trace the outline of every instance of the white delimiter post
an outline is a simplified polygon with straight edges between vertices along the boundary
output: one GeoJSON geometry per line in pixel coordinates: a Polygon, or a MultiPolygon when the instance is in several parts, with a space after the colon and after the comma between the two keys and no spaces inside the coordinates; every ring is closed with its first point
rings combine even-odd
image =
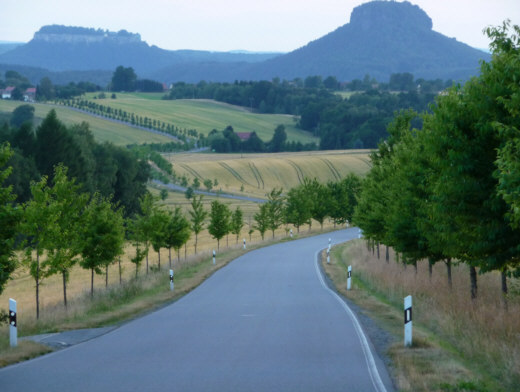
{"type": "Polygon", "coordinates": [[[329,238],[328,247],[329,252],[331,248],[331,238],[329,238]]]}
{"type": "Polygon", "coordinates": [[[347,290],[351,290],[351,278],[352,266],[348,266],[348,270],[347,283],[347,290]]]}
{"type": "Polygon", "coordinates": [[[246,247],[246,240],[244,237],[243,242],[243,248],[245,251],[246,247]]]}
{"type": "Polygon", "coordinates": [[[328,248],[327,253],[327,264],[330,264],[330,251],[328,248]]]}
{"type": "Polygon", "coordinates": [[[170,290],[173,291],[174,289],[174,282],[173,278],[174,276],[174,272],[171,268],[170,271],[170,290]]]}
{"type": "Polygon", "coordinates": [[[217,264],[216,263],[216,253],[214,249],[213,251],[213,265],[217,264]]]}
{"type": "Polygon", "coordinates": [[[16,347],[17,345],[17,305],[15,300],[10,298],[9,301],[9,313],[10,335],[10,346],[12,347],[16,347]]]}
{"type": "Polygon", "coordinates": [[[412,296],[408,296],[404,298],[404,342],[406,348],[412,345],[412,296]]]}

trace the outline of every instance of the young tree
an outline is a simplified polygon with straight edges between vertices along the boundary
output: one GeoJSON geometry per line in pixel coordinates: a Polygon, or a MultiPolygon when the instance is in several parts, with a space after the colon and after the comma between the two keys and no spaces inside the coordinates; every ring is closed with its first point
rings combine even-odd
{"type": "Polygon", "coordinates": [[[208,213],[204,208],[202,201],[203,196],[201,194],[197,200],[197,196],[193,197],[191,205],[192,209],[189,213],[191,218],[191,229],[195,234],[195,254],[197,254],[198,235],[204,228],[204,222],[208,214],[208,213]]]}
{"type": "Polygon", "coordinates": [[[274,239],[275,230],[279,228],[282,224],[284,220],[284,198],[282,195],[282,188],[279,189],[275,188],[268,194],[267,208],[268,220],[268,227],[272,232],[272,236],[274,239]]]}
{"type": "Polygon", "coordinates": [[[11,191],[11,187],[4,187],[3,184],[11,172],[11,168],[4,168],[12,153],[8,144],[0,145],[0,237],[0,295],[16,265],[14,255],[15,238],[17,233],[17,228],[20,217],[20,210],[12,204],[15,198],[11,191]]]}
{"type": "Polygon", "coordinates": [[[170,268],[171,266],[171,249],[172,247],[177,251],[178,262],[180,262],[180,248],[187,243],[191,235],[190,224],[181,211],[180,207],[175,207],[174,212],[169,214],[168,220],[165,227],[165,245],[169,250],[169,256],[170,268]]]}
{"type": "Polygon", "coordinates": [[[231,233],[235,234],[236,236],[236,243],[238,243],[239,236],[243,226],[244,226],[243,218],[243,214],[242,211],[238,205],[231,217],[231,223],[230,227],[231,229],[231,233]]]}
{"type": "Polygon", "coordinates": [[[203,182],[204,186],[205,186],[207,191],[210,192],[211,192],[211,190],[213,186],[213,181],[210,179],[205,179],[203,182]]]}
{"type": "Polygon", "coordinates": [[[46,243],[47,247],[47,259],[44,264],[48,267],[48,273],[51,275],[58,273],[62,274],[64,303],[67,308],[67,296],[66,287],[70,269],[76,264],[80,251],[81,240],[79,223],[81,214],[87,203],[88,195],[79,192],[80,186],[76,184],[74,179],[70,180],[67,177],[67,168],[61,165],[55,167],[52,187],[50,189],[50,197],[52,200],[49,207],[51,209],[50,213],[54,216],[54,225],[49,228],[49,241],[46,243]]]}
{"type": "Polygon", "coordinates": [[[36,318],[39,319],[39,290],[42,280],[46,277],[48,273],[40,261],[40,257],[48,247],[46,243],[49,238],[50,230],[55,224],[56,216],[51,213],[50,203],[52,202],[46,176],[43,176],[39,182],[31,184],[31,198],[24,206],[23,216],[19,230],[24,239],[23,245],[25,249],[24,263],[29,266],[29,271],[35,282],[36,318]],[[36,254],[33,259],[33,250],[36,254]]]}
{"type": "Polygon", "coordinates": [[[211,203],[210,222],[208,229],[213,238],[217,239],[218,249],[219,249],[220,240],[227,234],[229,233],[230,223],[230,219],[231,213],[228,206],[216,200],[211,203]]]}
{"type": "Polygon", "coordinates": [[[286,216],[287,222],[293,224],[297,229],[298,234],[301,225],[311,222],[312,201],[308,198],[308,194],[304,191],[302,185],[294,188],[290,189],[287,195],[286,210],[286,216]]]}
{"type": "Polygon", "coordinates": [[[93,297],[94,289],[94,273],[101,274],[103,266],[106,274],[106,281],[108,281],[108,266],[114,261],[117,256],[123,254],[124,236],[124,222],[121,210],[116,209],[109,200],[104,198],[97,193],[93,195],[81,218],[80,232],[81,238],[80,251],[82,258],[80,264],[83,268],[91,270],[91,297],[93,297]]]}
{"type": "Polygon", "coordinates": [[[152,222],[153,230],[151,234],[150,240],[153,248],[158,255],[158,268],[161,269],[160,249],[166,246],[166,227],[169,221],[169,214],[162,210],[155,209],[151,218],[152,222]]]}
{"type": "MultiPolygon", "coordinates": [[[[254,215],[255,223],[254,228],[260,232],[262,240],[264,240],[264,236],[269,227],[269,208],[267,204],[263,203],[260,207],[259,212],[254,215]]],[[[252,232],[250,230],[250,236],[252,232]]]]}

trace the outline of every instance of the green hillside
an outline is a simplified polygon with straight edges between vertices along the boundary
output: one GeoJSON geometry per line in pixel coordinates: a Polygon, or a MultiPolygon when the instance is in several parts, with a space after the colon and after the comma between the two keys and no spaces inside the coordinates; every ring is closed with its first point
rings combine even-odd
{"type": "MultiPolygon", "coordinates": [[[[118,109],[144,117],[172,124],[180,128],[195,129],[206,136],[213,129],[221,130],[231,125],[235,132],[251,132],[255,131],[262,140],[267,141],[271,139],[275,128],[282,123],[285,127],[289,141],[299,141],[303,143],[318,142],[317,138],[295,127],[295,116],[276,114],[263,114],[251,113],[249,109],[210,100],[160,100],[162,94],[124,93],[117,93],[117,99],[95,99],[96,103],[118,109]]],[[[87,99],[93,99],[96,94],[87,94],[87,99]]]]}
{"type": "MultiPolygon", "coordinates": [[[[36,123],[38,123],[38,119],[43,119],[51,109],[55,109],[60,120],[68,125],[80,123],[84,121],[90,123],[90,128],[96,140],[100,142],[110,142],[116,145],[121,145],[151,143],[166,143],[172,141],[170,138],[149,132],[144,131],[119,123],[96,117],[80,112],[61,106],[56,106],[34,103],[30,104],[35,107],[35,116],[37,119],[36,123]]],[[[22,102],[4,100],[0,100],[0,112],[4,112],[10,113],[17,107],[23,104],[22,102]]]]}

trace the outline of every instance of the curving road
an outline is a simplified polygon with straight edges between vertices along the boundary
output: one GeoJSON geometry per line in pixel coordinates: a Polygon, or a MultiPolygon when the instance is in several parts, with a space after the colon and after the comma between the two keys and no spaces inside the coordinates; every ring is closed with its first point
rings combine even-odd
{"type": "Polygon", "coordinates": [[[100,337],[45,356],[0,370],[0,390],[4,392],[19,391],[299,391],[392,391],[392,385],[384,366],[371,347],[353,314],[341,299],[326,287],[316,262],[317,252],[327,246],[329,236],[334,244],[358,237],[358,229],[350,229],[276,245],[250,252],[217,272],[198,288],[175,303],[124,325],[100,337]]]}

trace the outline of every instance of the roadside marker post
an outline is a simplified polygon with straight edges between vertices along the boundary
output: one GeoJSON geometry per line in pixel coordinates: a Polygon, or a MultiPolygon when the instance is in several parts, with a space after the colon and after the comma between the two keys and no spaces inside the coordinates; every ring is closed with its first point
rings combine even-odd
{"type": "Polygon", "coordinates": [[[174,272],[171,268],[170,270],[170,291],[173,291],[174,289],[174,272]]]}
{"type": "Polygon", "coordinates": [[[216,263],[216,253],[214,249],[213,251],[213,265],[217,264],[216,263]]]}
{"type": "Polygon", "coordinates": [[[330,251],[328,248],[327,253],[327,264],[330,264],[330,251]]]}
{"type": "Polygon", "coordinates": [[[243,242],[243,248],[245,251],[246,247],[246,240],[244,237],[243,242]]]}
{"type": "Polygon", "coordinates": [[[9,301],[9,314],[10,336],[10,346],[12,347],[16,347],[17,345],[17,304],[15,300],[10,298],[9,301]]]}
{"type": "Polygon", "coordinates": [[[331,238],[329,238],[328,245],[328,249],[330,252],[331,246],[331,238]]]}
{"type": "Polygon", "coordinates": [[[293,231],[294,230],[290,229],[290,237],[293,238],[293,231]]]}
{"type": "Polygon", "coordinates": [[[405,347],[410,347],[412,344],[412,296],[408,296],[404,298],[404,343],[405,347]]]}
{"type": "Polygon", "coordinates": [[[352,266],[348,266],[347,284],[347,290],[351,290],[351,278],[352,266]]]}

